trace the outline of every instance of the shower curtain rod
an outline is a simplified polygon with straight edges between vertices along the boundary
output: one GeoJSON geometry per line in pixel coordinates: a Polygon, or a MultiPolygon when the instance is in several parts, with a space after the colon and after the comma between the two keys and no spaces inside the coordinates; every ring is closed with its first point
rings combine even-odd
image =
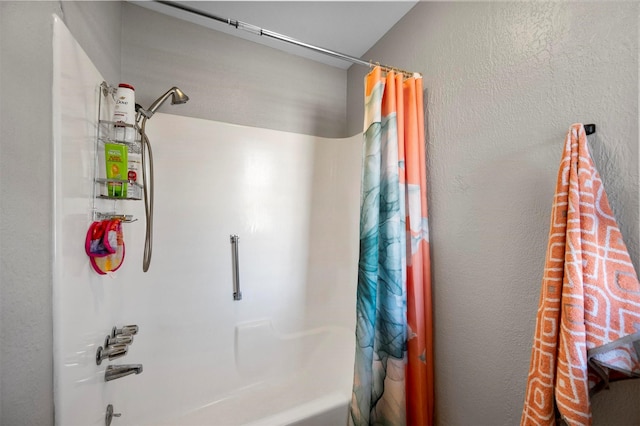
{"type": "Polygon", "coordinates": [[[210,19],[217,21],[254,34],[259,36],[263,36],[309,49],[332,57],[351,62],[355,64],[366,66],[370,68],[378,66],[386,70],[398,72],[402,73],[408,76],[421,75],[421,74],[408,71],[395,67],[381,64],[376,62],[366,61],[359,58],[303,42],[288,36],[264,29],[248,23],[236,20],[220,17],[191,7],[174,1],[154,0],[157,3],[198,15],[210,19]]]}

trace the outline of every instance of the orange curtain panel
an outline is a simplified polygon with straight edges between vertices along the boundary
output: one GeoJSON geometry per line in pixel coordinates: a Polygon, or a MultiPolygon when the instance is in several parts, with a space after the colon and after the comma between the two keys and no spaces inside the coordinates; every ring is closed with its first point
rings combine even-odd
{"type": "Polygon", "coordinates": [[[357,425],[381,424],[394,425],[431,425],[433,421],[433,342],[426,183],[426,164],[422,80],[418,75],[407,78],[402,74],[376,67],[365,79],[365,109],[358,283],[355,372],[349,423],[357,425]]]}

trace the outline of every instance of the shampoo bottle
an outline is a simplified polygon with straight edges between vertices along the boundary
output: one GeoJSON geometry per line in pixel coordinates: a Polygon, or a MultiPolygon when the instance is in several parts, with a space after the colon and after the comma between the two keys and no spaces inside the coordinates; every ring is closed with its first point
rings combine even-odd
{"type": "Polygon", "coordinates": [[[115,138],[117,141],[134,142],[135,136],[135,128],[133,127],[124,126],[121,124],[127,124],[133,126],[135,123],[135,90],[133,86],[125,83],[120,83],[115,96],[116,103],[114,109],[113,120],[115,123],[115,138]]]}

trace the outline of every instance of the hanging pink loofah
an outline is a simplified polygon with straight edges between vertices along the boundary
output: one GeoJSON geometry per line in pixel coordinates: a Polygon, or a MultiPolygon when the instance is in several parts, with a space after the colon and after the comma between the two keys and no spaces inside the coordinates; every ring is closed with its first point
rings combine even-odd
{"type": "Polygon", "coordinates": [[[90,259],[90,263],[96,272],[102,275],[115,271],[122,265],[125,255],[125,246],[123,238],[122,225],[120,218],[93,222],[88,231],[85,243],[85,250],[90,259]]]}

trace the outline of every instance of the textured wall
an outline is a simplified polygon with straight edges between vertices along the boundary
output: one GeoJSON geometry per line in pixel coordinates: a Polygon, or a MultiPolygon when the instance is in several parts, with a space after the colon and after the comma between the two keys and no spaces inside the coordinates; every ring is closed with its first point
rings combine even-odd
{"type": "MultiPolygon", "coordinates": [[[[120,4],[111,2],[78,2],[61,4],[57,2],[0,2],[0,55],[1,59],[0,88],[0,127],[2,131],[0,142],[0,295],[0,425],[53,425],[52,324],[51,277],[52,228],[51,223],[52,199],[51,121],[52,47],[52,13],[63,15],[64,10],[68,10],[67,23],[76,30],[76,37],[93,50],[93,57],[119,58],[120,4]],[[102,33],[103,29],[113,27],[119,30],[108,36],[102,33]],[[101,25],[84,26],[87,20],[101,25]]],[[[116,69],[106,66],[105,75],[118,79],[119,62],[116,69]]]]}
{"type": "Polygon", "coordinates": [[[198,25],[173,18],[130,4],[123,4],[122,79],[136,86],[136,101],[146,107],[174,84],[190,96],[190,102],[179,107],[165,106],[160,110],[174,114],[244,125],[326,137],[346,137],[346,71],[292,55],[198,25]]]}
{"type": "MultiPolygon", "coordinates": [[[[601,173],[612,205],[637,268],[638,262],[638,3],[506,3],[421,2],[365,56],[379,61],[423,73],[427,97],[430,212],[435,308],[437,424],[455,425],[511,425],[519,423],[526,381],[545,253],[551,204],[564,137],[572,122],[597,122],[599,132],[590,138],[594,160],[601,173]]],[[[593,397],[594,423],[611,425],[640,424],[640,407],[637,403],[640,381],[614,384],[611,390],[593,397]]],[[[349,72],[349,130],[354,133],[362,127],[362,67],[352,67],[349,72]]]]}
{"type": "Polygon", "coordinates": [[[50,180],[52,169],[50,156],[51,124],[51,14],[58,11],[58,5],[52,2],[42,6],[32,3],[0,3],[0,49],[2,60],[2,71],[0,75],[0,97],[2,140],[0,147],[0,257],[1,261],[0,338],[0,423],[46,425],[53,422],[52,375],[51,284],[50,258],[51,237],[50,216],[51,207],[50,180]],[[21,43],[15,43],[16,38],[23,36],[21,43]]]}

